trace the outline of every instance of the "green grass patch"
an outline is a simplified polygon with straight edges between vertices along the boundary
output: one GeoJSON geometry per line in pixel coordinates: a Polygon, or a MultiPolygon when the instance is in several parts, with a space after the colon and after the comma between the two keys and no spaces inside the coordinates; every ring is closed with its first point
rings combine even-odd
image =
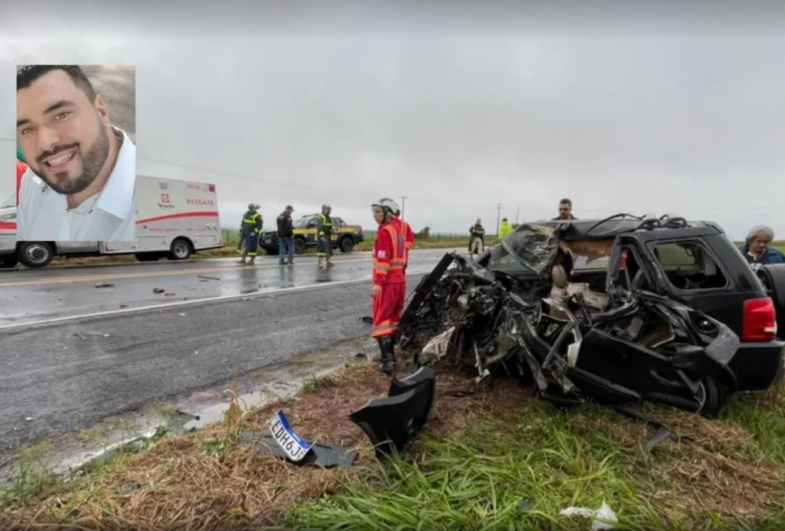
{"type": "MultiPolygon", "coordinates": [[[[394,529],[545,529],[584,530],[591,526],[585,518],[560,516],[560,511],[571,506],[598,509],[604,501],[617,513],[620,522],[613,529],[659,530],[672,529],[744,529],[744,522],[702,507],[689,506],[677,493],[682,486],[676,478],[667,473],[672,465],[688,459],[676,444],[648,451],[638,444],[620,445],[620,431],[630,427],[632,422],[605,408],[589,405],[576,412],[559,412],[546,403],[534,402],[529,408],[509,418],[485,420],[470,427],[462,436],[422,437],[413,457],[396,457],[344,485],[337,493],[296,506],[288,514],[286,525],[323,529],[373,528],[394,529]]],[[[785,514],[781,507],[760,511],[754,528],[785,528],[785,514]]],[[[775,432],[762,440],[774,452],[780,451],[775,432]]],[[[774,425],[760,421],[758,428],[763,430],[774,425]]],[[[738,404],[743,411],[750,405],[738,404]]]]}
{"type": "Polygon", "coordinates": [[[785,466],[785,379],[781,379],[773,388],[763,393],[754,393],[735,396],[729,403],[724,412],[723,417],[748,431],[765,457],[785,466]]]}

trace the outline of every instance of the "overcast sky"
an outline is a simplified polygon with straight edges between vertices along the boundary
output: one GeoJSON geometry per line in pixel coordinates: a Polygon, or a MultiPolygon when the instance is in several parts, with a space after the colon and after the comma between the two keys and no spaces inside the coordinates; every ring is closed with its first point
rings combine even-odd
{"type": "Polygon", "coordinates": [[[375,197],[406,195],[406,217],[416,229],[465,233],[477,215],[493,231],[498,203],[503,217],[524,220],[555,216],[559,198],[571,197],[577,217],[601,217],[619,212],[675,214],[718,221],[733,237],[742,237],[753,224],[766,223],[785,239],[785,41],[780,6],[739,1],[740,10],[712,2],[694,2],[695,7],[628,8],[633,2],[548,2],[548,12],[516,3],[434,3],[415,9],[415,3],[341,2],[266,4],[264,9],[225,0],[197,10],[193,2],[125,3],[109,7],[100,2],[4,4],[0,36],[0,139],[0,166],[9,168],[8,179],[0,181],[3,198],[13,192],[15,65],[19,63],[136,64],[138,173],[216,182],[223,225],[235,229],[249,200],[260,204],[268,226],[288,202],[295,206],[295,216],[315,211],[326,201],[344,220],[373,228],[369,205],[375,197]]]}

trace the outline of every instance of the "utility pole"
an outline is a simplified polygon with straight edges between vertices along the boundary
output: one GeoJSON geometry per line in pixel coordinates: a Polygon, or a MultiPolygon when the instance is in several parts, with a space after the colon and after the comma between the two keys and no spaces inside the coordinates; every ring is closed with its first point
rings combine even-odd
{"type": "Polygon", "coordinates": [[[516,218],[515,222],[516,226],[518,225],[519,221],[519,216],[520,208],[518,205],[516,213],[516,218]]]}
{"type": "Polygon", "coordinates": [[[407,196],[402,196],[401,199],[402,199],[401,204],[401,220],[403,220],[406,218],[404,217],[405,211],[405,200],[409,197],[407,196]]]}
{"type": "Polygon", "coordinates": [[[499,235],[500,231],[500,213],[502,206],[501,204],[498,204],[496,208],[497,210],[497,226],[496,224],[497,230],[497,236],[499,235]]]}

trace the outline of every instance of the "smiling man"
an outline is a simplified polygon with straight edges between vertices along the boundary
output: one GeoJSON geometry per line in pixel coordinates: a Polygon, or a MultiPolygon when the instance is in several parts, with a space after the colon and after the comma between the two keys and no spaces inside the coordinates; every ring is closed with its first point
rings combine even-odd
{"type": "Polygon", "coordinates": [[[98,241],[111,242],[136,240],[135,227],[135,188],[136,158],[135,147],[125,132],[111,125],[105,104],[79,66],[71,65],[33,65],[20,68],[17,73],[17,142],[29,167],[23,177],[19,197],[18,220],[18,241],[98,241]]]}

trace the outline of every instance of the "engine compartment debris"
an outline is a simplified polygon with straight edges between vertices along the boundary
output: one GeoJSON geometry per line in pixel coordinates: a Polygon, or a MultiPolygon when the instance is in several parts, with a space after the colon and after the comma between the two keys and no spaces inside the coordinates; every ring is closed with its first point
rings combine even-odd
{"type": "Polygon", "coordinates": [[[635,287],[625,266],[626,256],[620,256],[619,270],[627,284],[600,277],[601,282],[570,282],[568,273],[576,262],[611,258],[611,246],[607,238],[563,239],[559,231],[547,226],[525,225],[490,251],[489,260],[507,264],[525,273],[517,276],[450,252],[420,283],[404,312],[398,332],[401,347],[414,352],[415,362],[421,366],[439,362],[477,373],[477,382],[494,374],[515,375],[533,383],[540,396],[560,407],[574,407],[589,399],[610,404],[651,401],[711,416],[719,411],[733,386],[734,375],[727,367],[739,347],[739,337],[725,325],[703,313],[667,298],[635,287]]]}

